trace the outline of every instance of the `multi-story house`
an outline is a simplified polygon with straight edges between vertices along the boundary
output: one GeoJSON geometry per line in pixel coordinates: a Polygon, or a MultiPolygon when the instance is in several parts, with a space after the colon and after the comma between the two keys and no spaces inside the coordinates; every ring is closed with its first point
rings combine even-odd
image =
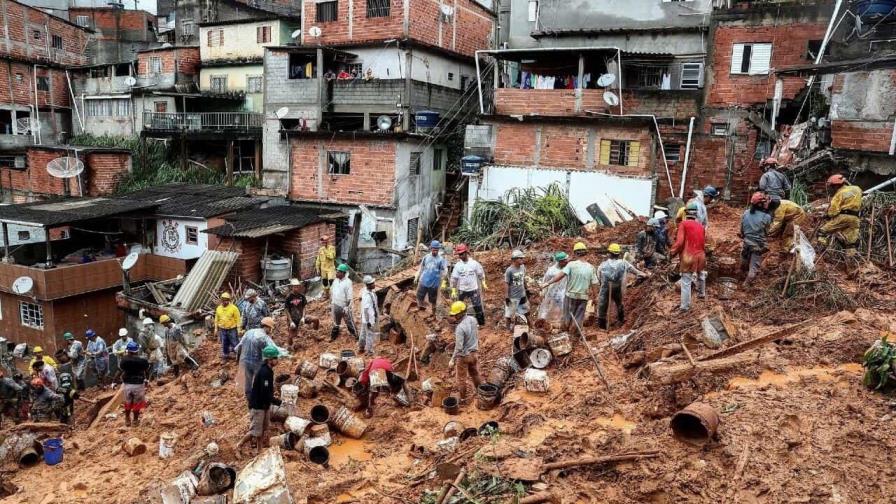
{"type": "Polygon", "coordinates": [[[68,19],[76,24],[94,30],[86,50],[91,65],[116,64],[126,64],[134,61],[138,51],[158,44],[158,29],[156,17],[150,13],[142,10],[125,9],[121,6],[114,5],[110,7],[71,7],[68,11],[68,19]]]}

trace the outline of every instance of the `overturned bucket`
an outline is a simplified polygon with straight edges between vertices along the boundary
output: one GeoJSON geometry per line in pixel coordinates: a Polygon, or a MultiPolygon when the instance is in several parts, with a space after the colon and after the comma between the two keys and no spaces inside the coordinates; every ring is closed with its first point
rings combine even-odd
{"type": "Polygon", "coordinates": [[[202,496],[209,496],[219,494],[234,487],[236,476],[236,472],[234,468],[222,463],[211,463],[204,468],[202,474],[196,487],[196,494],[202,496]]]}
{"type": "Polygon", "coordinates": [[[310,417],[313,423],[318,424],[324,424],[328,422],[330,418],[330,414],[329,410],[326,406],[322,404],[317,405],[313,406],[310,412],[310,417]]]}
{"type": "Polygon", "coordinates": [[[487,382],[492,384],[498,387],[503,387],[506,382],[510,376],[510,370],[506,367],[500,366],[496,364],[489,373],[487,378],[487,382]]]}
{"type": "Polygon", "coordinates": [[[331,423],[338,431],[347,436],[356,439],[361,438],[366,430],[367,426],[365,422],[355,416],[349,409],[344,406],[340,406],[332,417],[331,423]]]}
{"type": "Polygon", "coordinates": [[[500,401],[499,395],[500,391],[499,387],[490,383],[482,383],[477,388],[477,408],[481,410],[488,410],[494,408],[500,401]]]}
{"type": "Polygon", "coordinates": [[[537,369],[543,369],[547,367],[550,363],[552,359],[552,354],[548,349],[544,348],[536,348],[529,353],[529,358],[532,366],[537,369]]]}
{"type": "Polygon", "coordinates": [[[314,379],[316,375],[318,370],[318,366],[307,360],[304,360],[298,367],[295,373],[301,376],[310,380],[314,379]]]}
{"type": "Polygon", "coordinates": [[[513,356],[510,362],[511,369],[515,372],[518,372],[530,366],[530,362],[527,350],[522,350],[513,354],[513,356]]]}
{"type": "Polygon", "coordinates": [[[293,450],[300,437],[295,433],[291,431],[277,436],[270,437],[269,442],[269,446],[278,446],[283,449],[288,450],[293,450]]]}
{"type": "Polygon", "coordinates": [[[720,421],[717,411],[711,406],[705,403],[695,402],[675,414],[671,419],[670,426],[676,439],[686,443],[699,446],[705,444],[715,437],[720,421]]]}

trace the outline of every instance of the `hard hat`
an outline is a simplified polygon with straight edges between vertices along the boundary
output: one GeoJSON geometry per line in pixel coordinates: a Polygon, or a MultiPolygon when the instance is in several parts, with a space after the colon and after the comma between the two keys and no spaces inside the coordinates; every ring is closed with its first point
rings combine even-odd
{"type": "Polygon", "coordinates": [[[777,165],[779,164],[777,158],[773,157],[767,157],[763,162],[763,164],[768,165],[777,165]]]}
{"type": "Polygon", "coordinates": [[[301,282],[296,278],[292,278],[289,283],[290,286],[300,286],[301,284],[301,282]]]}
{"type": "Polygon", "coordinates": [[[511,255],[511,259],[522,259],[526,257],[524,252],[520,250],[514,250],[511,255]]]}
{"type": "Polygon", "coordinates": [[[247,299],[252,297],[256,297],[258,294],[256,290],[250,288],[245,291],[244,296],[247,299]]]}
{"type": "Polygon", "coordinates": [[[96,332],[94,330],[90,329],[88,329],[85,333],[86,337],[90,338],[96,336],[96,332]]]}
{"type": "Polygon", "coordinates": [[[613,243],[608,246],[608,252],[612,254],[620,254],[622,250],[620,245],[616,243],[613,243]]]}
{"type": "Polygon", "coordinates": [[[554,260],[559,262],[565,260],[569,257],[568,256],[565,252],[561,251],[554,253],[554,260]]]}
{"type": "Polygon", "coordinates": [[[717,197],[719,193],[717,189],[714,186],[708,185],[703,189],[703,193],[706,197],[707,196],[714,198],[717,197]]]}
{"type": "Polygon", "coordinates": [[[843,175],[838,173],[830,176],[827,181],[827,185],[842,185],[846,183],[846,179],[843,175]]]}
{"type": "Polygon", "coordinates": [[[268,359],[272,359],[280,357],[280,353],[276,346],[268,345],[263,349],[262,354],[263,358],[268,359]]]}
{"type": "Polygon", "coordinates": [[[767,201],[765,194],[757,191],[753,193],[750,199],[750,205],[761,205],[767,201]]]}
{"type": "Polygon", "coordinates": [[[120,328],[118,332],[119,337],[126,337],[128,334],[128,330],[125,328],[120,328]]]}
{"type": "Polygon", "coordinates": [[[363,282],[365,285],[369,285],[374,283],[374,279],[373,277],[369,275],[365,275],[363,278],[363,282]]]}
{"type": "Polygon", "coordinates": [[[468,246],[465,244],[460,244],[456,247],[455,252],[458,254],[467,253],[468,251],[468,246]]]}
{"type": "Polygon", "coordinates": [[[653,218],[649,219],[648,219],[646,223],[648,226],[655,227],[659,226],[659,223],[657,219],[653,218]]]}
{"type": "Polygon", "coordinates": [[[653,217],[658,220],[667,218],[668,216],[666,212],[661,210],[659,210],[654,213],[653,217]]]}
{"type": "Polygon", "coordinates": [[[441,244],[438,240],[433,240],[430,245],[430,248],[433,249],[441,249],[442,245],[441,244]]]}
{"type": "Polygon", "coordinates": [[[347,264],[343,263],[341,264],[339,264],[337,268],[337,271],[341,272],[346,273],[349,271],[349,267],[347,264]]]}
{"type": "Polygon", "coordinates": [[[461,301],[456,301],[451,304],[449,311],[450,315],[455,315],[466,312],[467,307],[465,303],[461,301]]]}
{"type": "Polygon", "coordinates": [[[164,314],[159,317],[159,322],[164,324],[165,323],[170,322],[171,320],[170,316],[166,314],[164,314]]]}
{"type": "Polygon", "coordinates": [[[576,251],[585,251],[587,250],[587,246],[582,242],[576,242],[574,245],[573,250],[576,251]]]}
{"type": "Polygon", "coordinates": [[[37,377],[36,377],[31,380],[30,385],[35,388],[40,388],[44,386],[44,382],[41,378],[37,377]]]}
{"type": "Polygon", "coordinates": [[[320,238],[321,241],[329,241],[330,238],[329,235],[322,235],[320,238]]]}
{"type": "Polygon", "coordinates": [[[126,346],[126,350],[133,353],[137,352],[139,349],[139,344],[135,342],[131,341],[126,346]]]}
{"type": "Polygon", "coordinates": [[[275,327],[275,323],[273,318],[271,317],[264,317],[260,322],[261,325],[266,327],[273,328],[275,327]]]}
{"type": "Polygon", "coordinates": [[[154,323],[154,322],[151,318],[147,317],[143,319],[142,323],[144,326],[149,325],[153,325],[154,323]]]}
{"type": "Polygon", "coordinates": [[[43,351],[42,347],[40,346],[35,346],[33,349],[33,353],[42,353],[43,351]]]}
{"type": "Polygon", "coordinates": [[[220,297],[223,300],[229,300],[231,299],[231,295],[229,292],[225,292],[221,294],[220,297]]]}
{"type": "Polygon", "coordinates": [[[698,205],[694,202],[690,202],[685,206],[685,211],[688,213],[696,213],[698,209],[698,205]]]}
{"type": "Polygon", "coordinates": [[[63,335],[63,339],[69,341],[74,339],[74,337],[72,333],[70,332],[65,332],[63,335]]]}

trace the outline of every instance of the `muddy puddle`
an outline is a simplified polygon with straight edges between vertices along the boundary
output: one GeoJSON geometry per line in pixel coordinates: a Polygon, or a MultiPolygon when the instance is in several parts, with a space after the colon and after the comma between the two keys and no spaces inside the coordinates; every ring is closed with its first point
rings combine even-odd
{"type": "Polygon", "coordinates": [[[732,378],[727,385],[727,389],[748,388],[754,388],[768,386],[784,386],[799,381],[804,378],[815,378],[822,381],[833,381],[846,375],[860,375],[863,371],[862,365],[858,363],[848,363],[833,367],[823,367],[801,368],[794,369],[781,373],[767,370],[762,372],[758,378],[738,377],[732,378]]]}

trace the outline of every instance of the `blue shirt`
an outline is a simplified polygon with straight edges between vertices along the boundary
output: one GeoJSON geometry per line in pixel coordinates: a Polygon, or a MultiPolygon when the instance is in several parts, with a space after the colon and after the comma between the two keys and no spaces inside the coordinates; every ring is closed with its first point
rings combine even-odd
{"type": "Polygon", "coordinates": [[[427,254],[422,260],[422,272],[420,282],[425,288],[433,288],[438,287],[442,276],[447,270],[447,262],[442,256],[434,256],[431,254],[427,254]]]}

